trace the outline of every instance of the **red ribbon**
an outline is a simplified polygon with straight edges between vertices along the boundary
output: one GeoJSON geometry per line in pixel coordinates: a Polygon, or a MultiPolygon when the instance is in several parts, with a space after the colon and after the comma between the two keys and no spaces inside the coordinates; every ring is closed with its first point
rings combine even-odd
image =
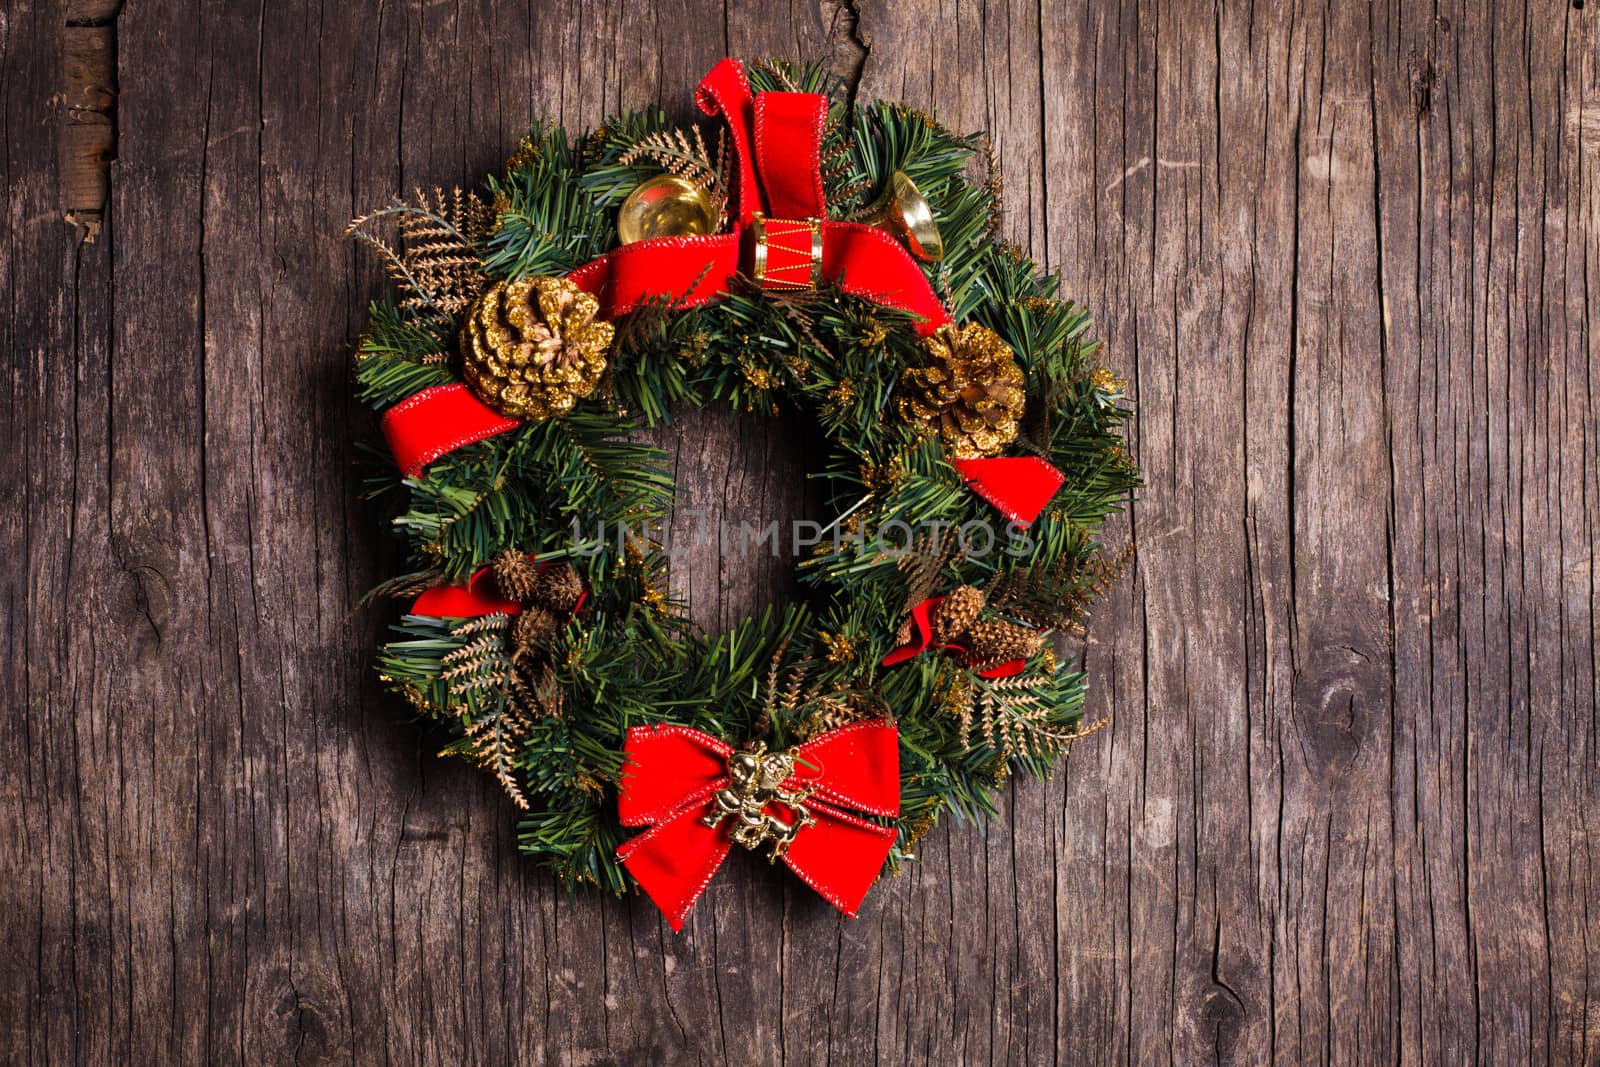
{"type": "MultiPolygon", "coordinates": [[[[726,293],[740,268],[742,230],[759,212],[778,220],[822,219],[826,211],[820,164],[822,136],[829,104],[826,95],[788,92],[752,94],[742,63],[724,58],[697,87],[696,102],[707,115],[721,115],[727,120],[735,150],[739,220],[730,233],[711,236],[655,238],[626,245],[579,268],[568,277],[599,299],[606,318],[622,316],[646,301],[668,299],[678,306],[702,305],[726,293]]],[[[844,291],[917,316],[916,332],[925,337],[952,320],[913,258],[889,233],[869,225],[830,220],[822,222],[822,277],[844,291]]]]}
{"type": "MultiPolygon", "coordinates": [[[[705,733],[679,725],[633,727],[626,736],[625,753],[628,763],[619,792],[618,813],[622,825],[651,827],[620,845],[616,855],[677,931],[689,913],[733,845],[725,828],[706,825],[703,819],[715,806],[715,793],[731,786],[726,764],[733,747],[705,733]]],[[[798,831],[781,860],[803,881],[846,915],[853,917],[880,870],[896,837],[896,830],[858,817],[835,805],[882,817],[898,817],[900,801],[897,728],[886,720],[852,724],[824,734],[794,749],[795,770],[781,788],[812,790],[804,805],[817,822],[798,831]]]]}
{"type": "Polygon", "coordinates": [[[424,388],[390,408],[382,417],[382,428],[396,463],[407,477],[417,477],[428,463],[453,450],[515,428],[521,421],[502,416],[484,404],[462,382],[424,388]]]}
{"type": "Polygon", "coordinates": [[[1042,458],[1028,455],[1024,457],[1001,457],[953,460],[953,464],[971,490],[998,509],[1008,518],[1026,527],[1031,524],[1064,482],[1063,474],[1042,458]]]}
{"type": "MultiPolygon", "coordinates": [[[[880,663],[885,667],[891,667],[911,659],[931,648],[951,652],[959,661],[966,662],[970,657],[970,649],[958,644],[934,642],[932,632],[932,613],[942,603],[943,597],[932,597],[925,600],[912,609],[911,617],[915,634],[910,642],[888,653],[880,663]]],[[[1017,658],[977,671],[978,676],[988,679],[996,679],[1010,677],[1020,673],[1026,668],[1026,658],[1017,658]]]]}

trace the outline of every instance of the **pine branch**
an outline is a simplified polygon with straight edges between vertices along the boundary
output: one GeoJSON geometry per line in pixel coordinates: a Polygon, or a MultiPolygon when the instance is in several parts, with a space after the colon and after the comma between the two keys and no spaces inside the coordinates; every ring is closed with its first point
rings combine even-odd
{"type": "Polygon", "coordinates": [[[423,388],[453,381],[446,336],[439,319],[432,315],[422,317],[403,311],[392,302],[385,300],[371,304],[369,325],[357,348],[357,376],[361,386],[360,399],[376,408],[386,407],[423,388]]]}
{"type": "Polygon", "coordinates": [[[616,240],[614,212],[601,200],[587,182],[586,160],[570,146],[565,130],[538,126],[529,136],[506,176],[488,180],[490,195],[500,207],[497,228],[488,241],[484,267],[491,278],[515,278],[564,274],[612,247],[616,240]]]}
{"type": "Polygon", "coordinates": [[[362,597],[359,606],[365,608],[380,600],[413,597],[444,582],[444,573],[434,567],[395,576],[380,583],[362,597]]]}

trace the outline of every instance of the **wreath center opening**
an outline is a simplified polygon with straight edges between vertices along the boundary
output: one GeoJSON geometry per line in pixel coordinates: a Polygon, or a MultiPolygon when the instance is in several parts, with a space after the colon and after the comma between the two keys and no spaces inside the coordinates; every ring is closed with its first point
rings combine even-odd
{"type": "Polygon", "coordinates": [[[751,414],[730,419],[724,412],[688,408],[672,411],[671,422],[648,432],[649,439],[667,453],[676,486],[663,537],[670,594],[691,621],[708,633],[721,633],[761,610],[803,596],[795,568],[796,558],[823,543],[832,516],[827,515],[807,457],[819,455],[824,443],[813,419],[787,405],[776,414],[751,414]]]}

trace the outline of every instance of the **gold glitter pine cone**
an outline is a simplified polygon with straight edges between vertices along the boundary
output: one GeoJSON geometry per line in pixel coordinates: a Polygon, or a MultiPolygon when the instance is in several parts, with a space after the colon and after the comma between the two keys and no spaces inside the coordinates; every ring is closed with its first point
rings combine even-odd
{"type": "Polygon", "coordinates": [[[941,644],[954,643],[976,621],[985,604],[985,596],[981,590],[969,585],[962,585],[948,592],[935,611],[932,620],[933,638],[941,644]]]}
{"type": "Polygon", "coordinates": [[[924,425],[939,436],[955,459],[996,455],[1016,438],[1026,401],[1024,376],[1010,347],[993,331],[975,322],[961,327],[945,326],[922,342],[922,362],[904,371],[898,405],[902,419],[924,425]]]}
{"type": "Polygon", "coordinates": [[[566,278],[538,277],[493,283],[469,309],[460,334],[464,377],[480,400],[507,417],[544,419],[562,415],[595,390],[604,372],[615,329],[610,323],[597,319],[599,302],[566,278]]]}

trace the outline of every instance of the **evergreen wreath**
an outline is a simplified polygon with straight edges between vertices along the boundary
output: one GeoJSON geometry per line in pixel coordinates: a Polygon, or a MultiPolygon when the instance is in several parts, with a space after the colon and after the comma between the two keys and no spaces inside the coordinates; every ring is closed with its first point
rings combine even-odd
{"type": "MultiPolygon", "coordinates": [[[[841,785],[830,798],[859,811],[840,822],[884,842],[860,886],[828,886],[790,866],[848,913],[884,862],[893,870],[944,812],[982,819],[1013,770],[1044,776],[1082,728],[1085,672],[1064,654],[1129,553],[1105,554],[1098,531],[1139,482],[1119,431],[1129,413],[1122,383],[1098,361],[1087,312],[1057,295],[1059,280],[998,239],[1002,200],[994,154],[983,136],[955,134],[918,109],[882,102],[852,104],[822,65],[725,61],[701,85],[700,105],[730,122],[711,148],[700,128],[676,129],[656,107],[618,115],[573,143],[561,129],[538,124],[480,194],[420,194],[353,221],[349,232],[382,256],[399,292],[373,304],[355,364],[362,399],[384,414],[391,456],[379,451],[366,485],[392,516],[410,566],[374,593],[413,600],[378,659],[382,681],[451,735],[445,751],[483,765],[521,811],[519,843],[568,883],[623,892],[643,876],[629,858],[629,817],[625,767],[647,764],[649,738],[699,738],[665,773],[707,752],[704,826],[730,816],[732,843],[800,849],[827,785],[797,784],[829,738],[872,739],[854,726],[893,727],[883,759],[898,765],[897,796],[878,802],[841,785]],[[818,542],[796,565],[807,594],[711,636],[692,625],[668,596],[662,535],[674,491],[663,452],[638,437],[685,404],[767,417],[788,406],[816,420],[828,446],[818,477],[833,511],[818,542]],[[856,224],[919,192],[931,209],[944,257],[912,259],[883,231],[856,224]],[[762,189],[774,209],[789,173],[817,174],[823,210],[789,222],[755,211],[762,189]],[[903,293],[931,293],[948,318],[935,323],[914,296],[883,297],[891,251],[915,267],[903,293]],[[643,241],[625,233],[643,190],[679,197],[651,218],[643,241]],[[816,121],[814,159],[792,160],[788,134],[816,121]],[[627,298],[621,266],[642,262],[643,283],[627,298]],[[659,262],[623,254],[655,244],[659,262]],[[752,231],[764,261],[749,268],[752,231]]],[[[680,900],[657,899],[676,927],[714,868],[680,900]]]]}

